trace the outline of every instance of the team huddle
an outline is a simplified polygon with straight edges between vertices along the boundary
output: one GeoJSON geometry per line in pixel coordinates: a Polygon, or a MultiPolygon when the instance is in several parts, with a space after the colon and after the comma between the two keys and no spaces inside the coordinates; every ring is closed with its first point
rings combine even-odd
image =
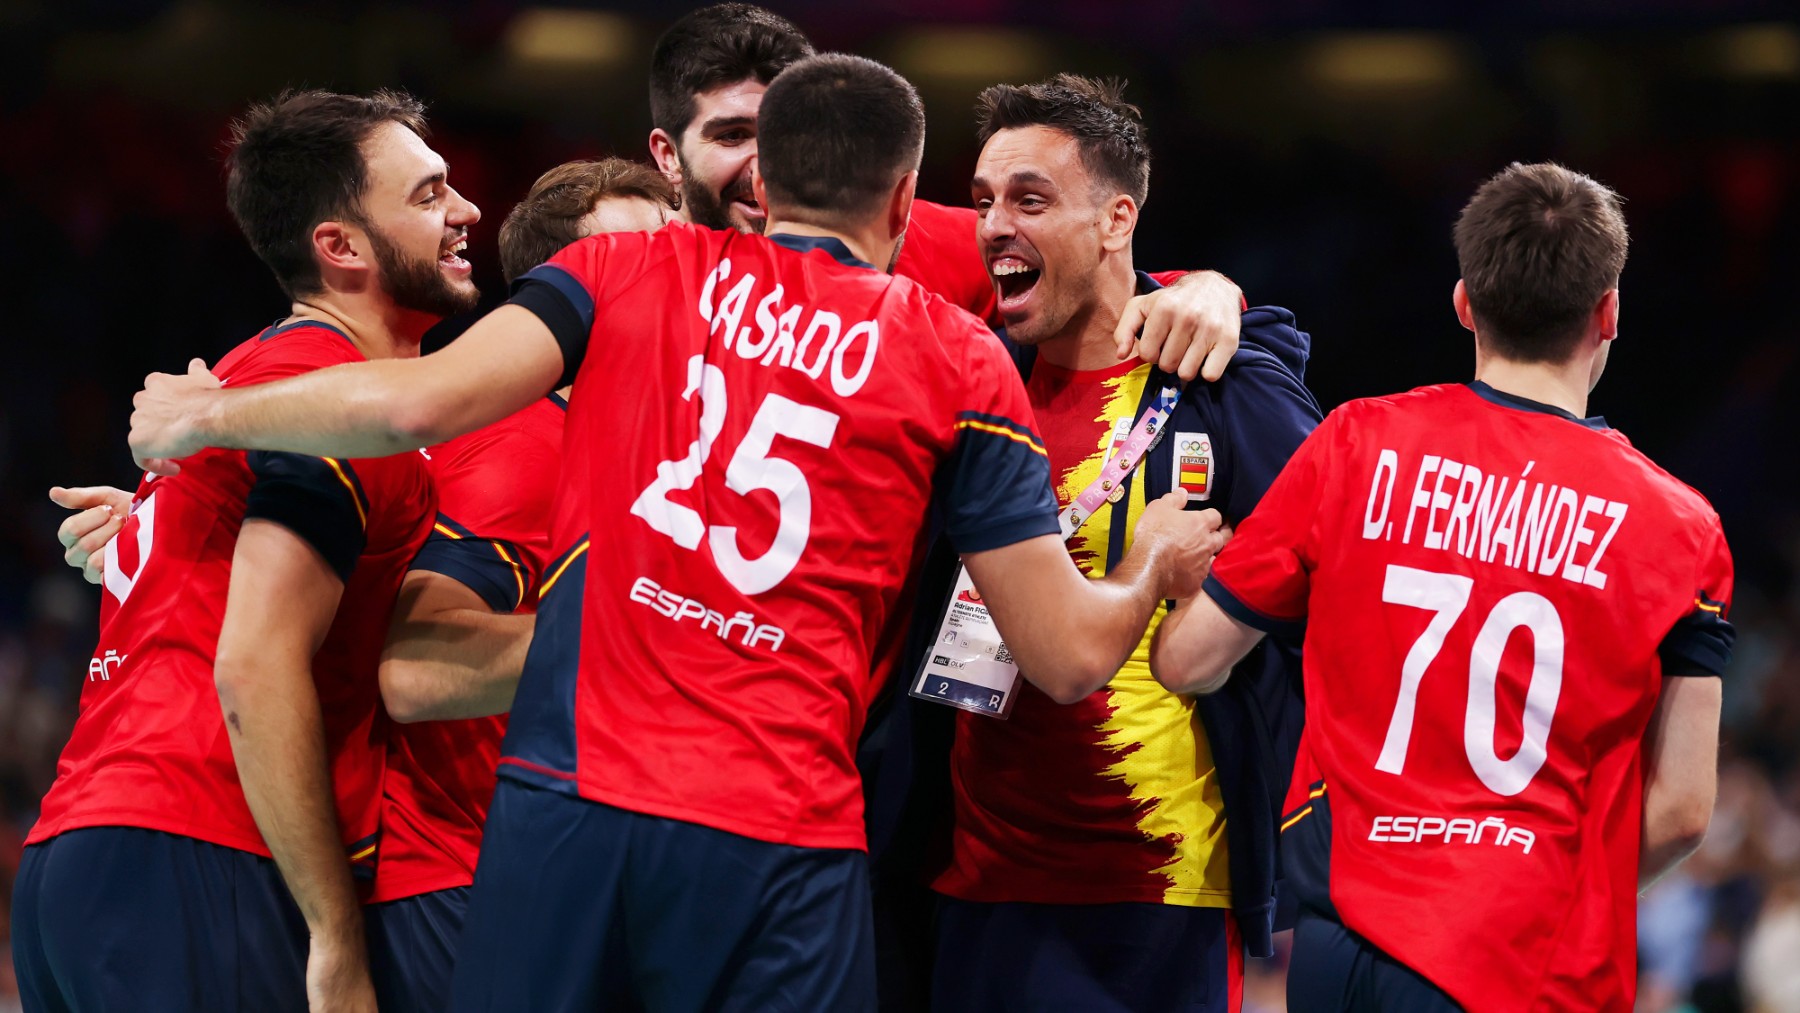
{"type": "Polygon", "coordinates": [[[148,378],[131,421],[137,490],[58,489],[67,559],[103,587],[100,631],[75,727],[24,853],[13,902],[14,957],[26,1010],[1237,1010],[1244,960],[1293,927],[1291,1010],[1630,1010],[1636,993],[1636,894],[1697,848],[1712,809],[1733,566],[1715,512],[1586,409],[1617,332],[1627,233],[1615,193],[1560,165],[1513,165],[1481,185],[1455,222],[1457,319],[1475,336],[1475,379],[1348,403],[1325,415],[1304,383],[1311,339],[1281,307],[1253,306],[1216,271],[1142,272],[1131,245],[1149,190],[1151,148],[1121,84],[1069,75],[980,93],[971,209],[914,199],[926,121],[912,85],[873,60],[816,52],[794,24],[746,3],[689,13],[660,38],[651,62],[652,166],[614,158],[549,169],[498,229],[509,299],[440,351],[418,354],[427,329],[478,304],[465,247],[482,213],[455,190],[411,96],[294,91],[255,106],[235,123],[226,202],[292,302],[289,314],[212,364],[148,378]]]}

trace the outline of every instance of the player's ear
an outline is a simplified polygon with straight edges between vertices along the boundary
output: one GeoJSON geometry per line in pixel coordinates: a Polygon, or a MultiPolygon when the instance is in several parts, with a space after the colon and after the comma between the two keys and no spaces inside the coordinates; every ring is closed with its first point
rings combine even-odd
{"type": "Polygon", "coordinates": [[[1115,253],[1129,247],[1138,219],[1138,209],[1136,201],[1129,195],[1117,194],[1105,205],[1106,216],[1102,224],[1102,246],[1106,251],[1115,253]]]}
{"type": "Polygon", "coordinates": [[[1618,335],[1618,328],[1620,309],[1620,291],[1615,287],[1604,293],[1595,310],[1596,318],[1595,322],[1601,338],[1606,341],[1614,340],[1618,335]]]}
{"type": "Polygon", "coordinates": [[[649,146],[652,157],[661,173],[675,186],[679,189],[683,179],[680,160],[676,142],[668,133],[660,128],[654,128],[649,135],[649,146]]]}
{"type": "Polygon", "coordinates": [[[750,179],[753,197],[761,208],[767,213],[768,203],[766,193],[766,184],[760,172],[760,163],[758,157],[752,156],[749,162],[750,179]]]}
{"type": "Polygon", "coordinates": [[[910,211],[913,203],[918,175],[918,170],[911,170],[899,179],[890,195],[885,223],[888,239],[896,239],[906,231],[910,220],[910,211]]]}
{"type": "Polygon", "coordinates": [[[312,250],[322,269],[353,270],[366,270],[369,266],[367,237],[354,227],[339,221],[323,221],[315,226],[312,236],[312,250]]]}
{"type": "Polygon", "coordinates": [[[1458,320],[1464,327],[1472,332],[1475,330],[1474,321],[1464,282],[1460,278],[1453,289],[1453,304],[1458,320]]]}

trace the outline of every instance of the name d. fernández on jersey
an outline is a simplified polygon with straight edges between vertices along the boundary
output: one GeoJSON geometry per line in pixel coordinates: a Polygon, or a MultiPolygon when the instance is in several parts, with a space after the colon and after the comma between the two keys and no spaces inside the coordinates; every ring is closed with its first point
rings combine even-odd
{"type": "Polygon", "coordinates": [[[1361,532],[1365,540],[1397,541],[1550,576],[1599,589],[1606,588],[1608,576],[1600,567],[1628,512],[1628,504],[1530,478],[1537,461],[1528,461],[1517,477],[1484,473],[1477,466],[1429,454],[1411,462],[1411,494],[1405,509],[1404,526],[1391,517],[1394,492],[1402,467],[1397,452],[1382,448],[1371,479],[1361,532]]]}

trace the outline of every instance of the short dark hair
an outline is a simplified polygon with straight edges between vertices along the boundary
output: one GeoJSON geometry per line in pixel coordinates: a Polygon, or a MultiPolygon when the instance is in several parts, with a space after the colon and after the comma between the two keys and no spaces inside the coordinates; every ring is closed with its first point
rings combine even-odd
{"type": "Polygon", "coordinates": [[[1586,321],[1605,292],[1617,287],[1627,255],[1628,235],[1617,193],[1587,176],[1553,163],[1514,163],[1482,185],[1459,215],[1453,236],[1467,297],[1485,342],[1499,355],[1518,362],[1565,362],[1580,341],[1586,321]]]}
{"type": "Polygon", "coordinates": [[[619,157],[594,161],[582,160],[564,163],[545,172],[531,187],[526,197],[513,208],[499,229],[499,250],[503,273],[508,283],[554,256],[562,248],[582,237],[578,223],[605,198],[638,197],[676,209],[680,199],[673,185],[661,173],[648,166],[619,157]]]}
{"type": "Polygon", "coordinates": [[[780,74],[765,93],[759,113],[759,166],[771,203],[786,204],[788,213],[839,220],[873,211],[906,173],[917,169],[922,153],[925,121],[923,108],[915,88],[891,68],[866,58],[836,53],[808,57],[780,74]]]}
{"type": "Polygon", "coordinates": [[[703,7],[679,19],[660,37],[653,50],[650,75],[650,96],[652,123],[678,141],[695,114],[694,96],[711,89],[751,79],[767,85],[788,66],[815,53],[811,42],[792,22],[753,4],[733,2],[703,7]]]}
{"type": "Polygon", "coordinates": [[[1126,81],[1117,78],[1102,80],[1062,73],[1044,82],[1021,86],[1001,84],[988,87],[977,97],[978,140],[983,145],[998,131],[1040,125],[1063,132],[1077,141],[1083,164],[1096,178],[1109,182],[1142,206],[1147,199],[1151,154],[1139,108],[1123,100],[1126,81]]]}
{"type": "Polygon", "coordinates": [[[363,97],[318,90],[286,90],[271,101],[254,105],[232,124],[227,181],[227,206],[255,252],[271,269],[282,288],[292,299],[318,293],[324,283],[312,252],[312,231],[322,221],[341,220],[364,224],[360,203],[369,180],[362,144],[382,123],[395,122],[424,137],[427,131],[423,104],[404,92],[384,89],[363,97]]]}

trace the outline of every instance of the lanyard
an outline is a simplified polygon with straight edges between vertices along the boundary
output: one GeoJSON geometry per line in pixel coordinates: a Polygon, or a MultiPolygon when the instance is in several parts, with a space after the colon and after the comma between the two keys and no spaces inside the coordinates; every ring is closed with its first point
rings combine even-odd
{"type": "Polygon", "coordinates": [[[1178,401],[1179,388],[1165,385],[1160,391],[1155,405],[1146,411],[1118,450],[1102,467],[1101,474],[1071,501],[1060,513],[1058,517],[1063,539],[1068,540],[1106,502],[1120,490],[1124,482],[1163,435],[1164,425],[1178,401]]]}

